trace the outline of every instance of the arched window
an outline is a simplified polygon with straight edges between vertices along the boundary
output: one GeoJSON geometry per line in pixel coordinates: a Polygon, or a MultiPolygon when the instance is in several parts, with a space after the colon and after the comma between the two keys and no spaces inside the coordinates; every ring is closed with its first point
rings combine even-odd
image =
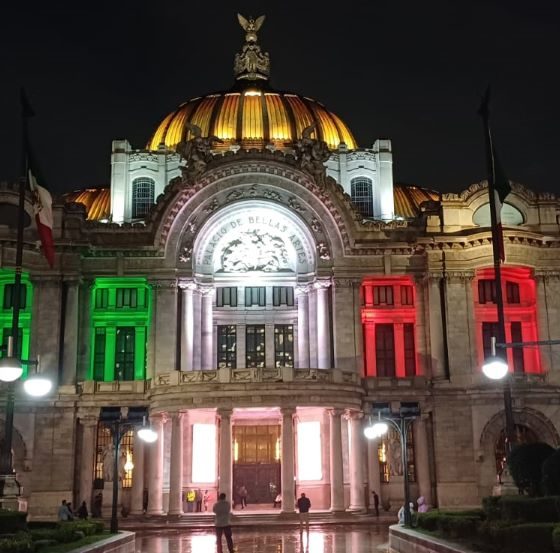
{"type": "Polygon", "coordinates": [[[145,217],[154,203],[154,190],[155,184],[154,180],[146,177],[141,177],[134,180],[132,186],[132,218],[138,218],[145,217]]]}
{"type": "MultiPolygon", "coordinates": [[[[510,204],[504,203],[501,210],[501,217],[502,225],[507,226],[518,226],[524,224],[524,216],[517,208],[510,204]]],[[[482,227],[487,227],[491,226],[491,219],[489,203],[486,203],[479,207],[473,214],[473,224],[482,227]]]]}
{"type": "Polygon", "coordinates": [[[373,203],[372,180],[366,177],[358,177],[351,180],[351,198],[356,207],[364,217],[373,217],[373,203]]]}

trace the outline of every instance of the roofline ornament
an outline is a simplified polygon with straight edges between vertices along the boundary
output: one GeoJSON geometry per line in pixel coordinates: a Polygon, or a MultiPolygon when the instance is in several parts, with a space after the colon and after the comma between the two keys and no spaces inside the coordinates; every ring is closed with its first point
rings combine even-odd
{"type": "Polygon", "coordinates": [[[241,26],[246,32],[245,41],[241,53],[236,53],[234,61],[234,75],[237,80],[247,80],[251,81],[268,80],[270,75],[270,59],[268,53],[262,53],[260,46],[257,43],[257,33],[266,19],[264,15],[260,16],[255,19],[252,17],[246,18],[238,13],[238,19],[241,26]]]}

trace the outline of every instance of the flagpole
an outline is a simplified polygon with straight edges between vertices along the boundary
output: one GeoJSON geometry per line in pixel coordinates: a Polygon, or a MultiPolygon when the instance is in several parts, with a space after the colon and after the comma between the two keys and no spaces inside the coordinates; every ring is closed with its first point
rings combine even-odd
{"type": "MultiPolygon", "coordinates": [[[[13,356],[19,359],[19,318],[20,306],[23,257],[23,242],[25,215],[25,197],[27,185],[27,147],[28,139],[27,116],[24,109],[22,116],[22,158],[21,165],[23,176],[19,181],[18,222],[17,226],[15,272],[12,300],[12,332],[13,356]]],[[[0,497],[4,495],[5,485],[5,476],[14,476],[12,450],[14,419],[15,389],[15,382],[8,382],[7,387],[7,395],[4,432],[4,448],[0,460],[0,476],[4,478],[0,478],[0,497]]]]}
{"type": "MultiPolygon", "coordinates": [[[[479,112],[483,120],[488,172],[488,190],[491,221],[491,229],[496,299],[497,316],[498,320],[496,342],[500,344],[506,344],[506,334],[505,315],[503,295],[501,265],[502,261],[502,254],[500,247],[502,240],[498,226],[498,221],[496,207],[496,162],[489,119],[489,90],[487,90],[482,106],[479,112]]],[[[514,422],[510,378],[508,373],[504,382],[504,401],[506,445],[506,455],[511,451],[514,435],[514,422]]],[[[507,363],[507,353],[503,350],[502,355],[506,355],[505,363],[507,363]]]]}

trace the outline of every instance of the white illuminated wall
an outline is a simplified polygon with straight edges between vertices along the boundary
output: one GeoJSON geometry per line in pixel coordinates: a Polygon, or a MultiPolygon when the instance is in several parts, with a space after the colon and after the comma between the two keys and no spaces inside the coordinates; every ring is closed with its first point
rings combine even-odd
{"type": "Polygon", "coordinates": [[[192,483],[214,483],[216,480],[216,424],[193,424],[192,430],[193,434],[192,469],[192,483]]]}
{"type": "Polygon", "coordinates": [[[321,435],[321,425],[319,421],[309,421],[307,422],[298,422],[297,429],[297,462],[298,472],[297,476],[299,481],[317,481],[322,479],[322,458],[321,435]]]}

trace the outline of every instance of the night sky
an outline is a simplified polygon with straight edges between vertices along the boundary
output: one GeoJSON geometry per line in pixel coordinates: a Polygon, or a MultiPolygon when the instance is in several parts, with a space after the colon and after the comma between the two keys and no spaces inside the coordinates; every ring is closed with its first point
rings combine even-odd
{"type": "Polygon", "coordinates": [[[184,100],[231,87],[233,58],[243,43],[244,34],[237,22],[236,13],[268,16],[258,38],[263,49],[271,54],[273,88],[299,93],[319,100],[346,122],[362,147],[370,147],[376,138],[385,137],[393,140],[395,181],[446,191],[458,191],[485,177],[481,123],[476,111],[487,82],[492,84],[492,122],[498,149],[508,177],[538,191],[560,191],[556,162],[560,150],[559,1],[410,1],[342,0],[336,9],[328,9],[324,1],[235,2],[222,0],[192,1],[109,1],[92,2],[11,2],[2,4],[0,42],[0,181],[17,177],[20,164],[19,87],[24,85],[36,113],[32,127],[33,144],[48,186],[57,193],[87,186],[109,186],[111,140],[126,137],[136,149],[143,147],[161,119],[184,100]]]}

